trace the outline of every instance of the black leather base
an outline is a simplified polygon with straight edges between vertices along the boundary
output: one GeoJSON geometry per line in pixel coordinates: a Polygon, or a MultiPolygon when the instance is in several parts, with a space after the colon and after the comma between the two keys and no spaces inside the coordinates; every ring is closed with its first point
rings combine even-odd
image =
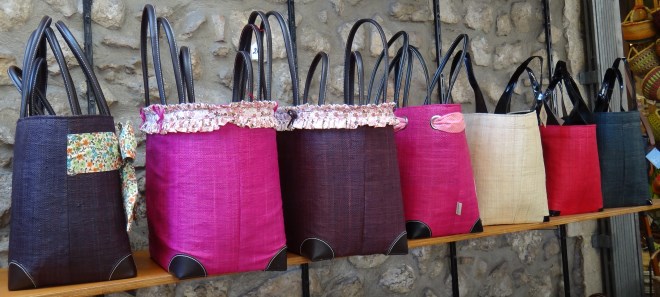
{"type": "Polygon", "coordinates": [[[478,233],[483,232],[483,225],[481,219],[479,218],[475,223],[472,228],[471,227],[470,233],[478,233]]]}
{"type": "Polygon", "coordinates": [[[409,239],[430,238],[432,235],[431,229],[424,223],[420,221],[407,221],[406,224],[406,228],[408,240],[409,239]]]}
{"type": "Polygon", "coordinates": [[[11,291],[18,290],[33,289],[38,287],[33,282],[29,275],[24,271],[17,265],[11,262],[8,268],[8,289],[11,291]]]}
{"type": "Polygon", "coordinates": [[[560,211],[550,210],[549,211],[549,216],[551,217],[558,216],[560,215],[560,211]]]}
{"type": "Polygon", "coordinates": [[[313,261],[329,260],[334,258],[334,252],[328,244],[321,240],[314,238],[308,238],[302,243],[300,250],[301,255],[308,258],[313,261]]]}
{"type": "Polygon", "coordinates": [[[544,216],[543,222],[549,222],[550,220],[550,216],[544,216]]]}
{"type": "Polygon", "coordinates": [[[400,236],[392,246],[389,253],[385,254],[388,255],[407,255],[408,253],[408,245],[407,236],[400,236]]]}
{"type": "Polygon", "coordinates": [[[285,247],[284,247],[274,256],[271,259],[268,265],[265,269],[265,271],[286,271],[287,269],[287,257],[286,252],[287,248],[285,247]]]}
{"type": "Polygon", "coordinates": [[[207,276],[206,270],[203,266],[199,261],[192,257],[187,255],[179,254],[172,258],[168,267],[168,271],[173,275],[179,279],[185,279],[190,278],[203,277],[207,276]]]}
{"type": "Polygon", "coordinates": [[[129,254],[129,256],[121,260],[115,268],[110,276],[110,280],[115,280],[135,277],[137,274],[137,269],[134,262],[133,256],[129,254]]]}

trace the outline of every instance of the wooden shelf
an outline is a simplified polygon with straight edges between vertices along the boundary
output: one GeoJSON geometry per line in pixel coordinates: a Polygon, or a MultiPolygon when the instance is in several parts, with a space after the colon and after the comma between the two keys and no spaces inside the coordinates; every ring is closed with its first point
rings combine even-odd
{"type": "MultiPolygon", "coordinates": [[[[0,296],[7,297],[30,296],[85,296],[105,294],[179,282],[179,280],[172,276],[150,259],[147,251],[135,251],[134,256],[138,271],[138,277],[120,280],[63,286],[19,291],[8,291],[7,287],[8,277],[7,269],[0,269],[0,296]]],[[[645,211],[660,209],[660,202],[655,201],[653,205],[636,207],[607,209],[602,212],[554,217],[549,222],[526,224],[490,226],[485,226],[482,233],[465,234],[434,238],[413,240],[409,240],[409,247],[413,248],[440,244],[478,238],[528,230],[544,229],[576,222],[592,220],[645,211]]],[[[288,266],[294,266],[311,262],[308,259],[296,254],[288,253],[288,266]]]]}

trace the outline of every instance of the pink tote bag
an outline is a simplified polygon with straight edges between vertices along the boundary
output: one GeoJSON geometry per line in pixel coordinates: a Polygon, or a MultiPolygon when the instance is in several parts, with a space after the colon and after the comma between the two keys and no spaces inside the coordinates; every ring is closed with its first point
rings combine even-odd
{"type": "MultiPolygon", "coordinates": [[[[176,80],[180,103],[167,105],[164,96],[159,60],[154,58],[154,67],[161,96],[161,104],[149,105],[148,83],[145,98],[147,105],[141,112],[143,123],[140,129],[146,133],[146,194],[149,229],[149,251],[154,261],[179,279],[253,270],[286,270],[286,247],[278,166],[274,112],[278,103],[267,101],[244,102],[240,101],[224,105],[194,103],[191,69],[187,50],[182,46],[181,53],[183,64],[175,64],[175,77],[185,78],[176,80]],[[189,99],[185,99],[186,87],[189,99]]],[[[239,52],[236,69],[247,72],[247,76],[239,72],[238,76],[248,80],[251,89],[251,66],[248,52],[239,52]]],[[[158,42],[152,9],[149,5],[144,9],[143,21],[149,22],[142,29],[152,29],[152,51],[158,42]]],[[[258,27],[246,27],[256,33],[258,41],[261,36],[258,27]]],[[[146,57],[146,40],[142,40],[143,57],[146,57]]],[[[147,75],[147,61],[143,59],[143,74],[147,75]]],[[[159,18],[156,25],[161,26],[167,21],[159,18]]],[[[246,81],[236,78],[235,85],[242,84],[246,81]]],[[[176,48],[169,48],[174,51],[173,57],[177,56],[176,48]]]]}
{"type": "MultiPolygon", "coordinates": [[[[404,107],[396,109],[395,113],[402,123],[397,127],[395,135],[401,179],[408,238],[425,238],[483,231],[479,213],[474,179],[465,131],[465,126],[460,104],[448,104],[451,86],[448,86],[444,104],[430,104],[429,92],[424,106],[407,106],[407,93],[403,97],[404,107]]],[[[432,90],[449,58],[461,40],[467,45],[467,35],[461,35],[454,42],[442,61],[431,84],[429,90],[432,90]]],[[[458,54],[455,66],[460,65],[464,59],[469,64],[469,56],[463,51],[458,54]]],[[[420,56],[411,45],[409,55],[416,55],[421,63],[426,68],[420,56]]],[[[475,95],[480,96],[481,92],[475,80],[475,95]]],[[[452,76],[451,83],[457,78],[458,70],[452,76]]],[[[471,67],[466,67],[472,79],[471,67]]],[[[401,54],[401,59],[406,60],[401,54]]]]}

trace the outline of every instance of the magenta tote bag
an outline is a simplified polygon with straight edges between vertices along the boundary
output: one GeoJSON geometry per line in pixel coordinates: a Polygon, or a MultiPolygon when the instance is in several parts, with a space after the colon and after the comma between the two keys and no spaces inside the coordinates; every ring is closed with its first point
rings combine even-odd
{"type": "MultiPolygon", "coordinates": [[[[194,103],[192,88],[192,72],[185,58],[183,63],[174,68],[181,72],[176,76],[185,78],[187,85],[177,80],[177,88],[185,103],[168,105],[161,95],[161,104],[149,105],[148,85],[145,85],[145,98],[148,106],[142,109],[143,124],[140,129],[147,134],[146,147],[146,194],[149,229],[149,250],[154,261],[179,279],[253,270],[286,270],[286,249],[279,178],[274,111],[278,103],[267,101],[235,102],[225,105],[194,103]],[[183,90],[187,87],[189,96],[187,101],[183,90]]],[[[152,50],[158,44],[153,9],[149,5],[144,9],[142,35],[145,39],[147,28],[151,29],[152,50]]],[[[235,68],[252,75],[248,52],[240,52],[237,61],[242,64],[235,68]]],[[[154,58],[159,90],[163,91],[159,60],[154,58]]],[[[245,77],[241,71],[234,83],[245,83],[245,77]]],[[[188,56],[182,47],[182,57],[188,56]]],[[[166,23],[159,18],[157,25],[166,23]]],[[[142,67],[148,67],[146,58],[142,67]]],[[[257,41],[261,38],[257,29],[257,41]]],[[[143,58],[147,49],[143,46],[143,58]]],[[[174,51],[173,57],[177,57],[176,47],[174,51]]],[[[147,72],[144,68],[145,83],[147,72]]]]}
{"type": "MultiPolygon", "coordinates": [[[[408,238],[426,238],[483,231],[479,213],[474,180],[461,108],[460,104],[449,104],[451,86],[457,77],[458,71],[452,74],[450,86],[446,88],[442,104],[430,104],[430,93],[457,45],[462,39],[464,48],[468,41],[468,36],[463,34],[456,39],[437,70],[432,83],[428,85],[428,74],[425,75],[429,89],[424,105],[416,106],[407,106],[407,97],[410,75],[409,71],[403,101],[403,107],[396,109],[395,113],[402,123],[397,127],[395,135],[401,179],[408,238]]],[[[416,49],[411,46],[408,56],[408,67],[411,66],[413,55],[418,57],[425,71],[426,67],[416,49]]],[[[460,66],[464,57],[469,62],[469,56],[463,51],[455,56],[460,59],[460,66]]],[[[474,94],[482,95],[477,84],[474,94]]],[[[466,67],[471,76],[471,64],[467,63],[466,67]]],[[[405,62],[406,58],[402,53],[401,60],[405,62]]]]}

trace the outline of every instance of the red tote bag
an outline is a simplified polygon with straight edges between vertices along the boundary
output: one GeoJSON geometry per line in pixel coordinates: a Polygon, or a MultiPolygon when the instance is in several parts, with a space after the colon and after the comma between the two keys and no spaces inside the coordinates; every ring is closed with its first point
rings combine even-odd
{"type": "Polygon", "coordinates": [[[548,194],[548,203],[551,216],[587,213],[600,211],[603,206],[600,169],[596,133],[596,127],[593,118],[577,88],[575,82],[567,71],[564,61],[559,61],[550,84],[543,97],[543,103],[540,108],[546,110],[541,112],[548,115],[548,121],[540,129],[546,173],[546,186],[548,194]],[[562,82],[574,107],[571,112],[560,120],[551,106],[550,97],[558,83],[562,82]]]}

